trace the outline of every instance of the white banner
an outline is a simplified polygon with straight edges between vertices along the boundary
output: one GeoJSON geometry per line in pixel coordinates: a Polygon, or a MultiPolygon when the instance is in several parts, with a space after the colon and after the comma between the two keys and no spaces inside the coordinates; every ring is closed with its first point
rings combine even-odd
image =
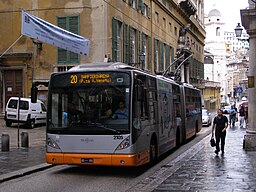
{"type": "Polygon", "coordinates": [[[88,55],[89,54],[89,50],[90,42],[89,40],[83,37],[65,30],[59,27],[47,22],[24,11],[22,11],[22,35],[24,35],[38,40],[42,42],[47,43],[60,48],[76,53],[84,55],[88,55]]]}

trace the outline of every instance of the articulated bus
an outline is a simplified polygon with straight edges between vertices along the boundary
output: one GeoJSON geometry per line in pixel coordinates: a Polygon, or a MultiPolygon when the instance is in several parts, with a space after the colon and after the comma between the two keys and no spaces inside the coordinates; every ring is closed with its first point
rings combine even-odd
{"type": "Polygon", "coordinates": [[[182,83],[177,83],[171,79],[160,75],[154,75],[144,71],[122,63],[94,63],[90,64],[82,64],[73,68],[66,72],[56,73],[51,74],[48,90],[47,133],[46,159],[49,164],[101,165],[108,166],[138,166],[149,163],[155,163],[158,157],[171,149],[182,144],[194,136],[200,131],[202,126],[201,101],[201,95],[200,90],[194,88],[190,85],[182,83]]]}

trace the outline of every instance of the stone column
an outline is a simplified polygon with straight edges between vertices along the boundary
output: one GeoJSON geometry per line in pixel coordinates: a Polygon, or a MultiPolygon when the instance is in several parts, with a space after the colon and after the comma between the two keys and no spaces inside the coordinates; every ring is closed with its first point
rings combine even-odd
{"type": "Polygon", "coordinates": [[[255,98],[256,93],[256,53],[256,11],[255,7],[250,4],[250,5],[249,9],[246,9],[240,10],[242,23],[248,34],[250,35],[249,40],[250,47],[249,54],[249,63],[248,84],[249,86],[248,91],[248,126],[244,139],[244,149],[248,151],[256,151],[256,96],[255,98]]]}

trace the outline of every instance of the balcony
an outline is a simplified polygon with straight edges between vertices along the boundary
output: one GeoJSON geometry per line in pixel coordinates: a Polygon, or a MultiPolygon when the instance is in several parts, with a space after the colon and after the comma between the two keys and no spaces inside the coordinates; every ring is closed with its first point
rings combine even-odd
{"type": "Polygon", "coordinates": [[[197,9],[194,3],[195,2],[193,2],[190,0],[178,0],[178,2],[180,6],[180,7],[188,16],[189,18],[192,14],[193,15],[196,13],[197,9]]]}
{"type": "Polygon", "coordinates": [[[216,82],[205,80],[201,80],[197,83],[193,83],[193,87],[194,86],[200,89],[210,88],[214,88],[217,89],[221,87],[221,86],[220,82],[216,82]]]}

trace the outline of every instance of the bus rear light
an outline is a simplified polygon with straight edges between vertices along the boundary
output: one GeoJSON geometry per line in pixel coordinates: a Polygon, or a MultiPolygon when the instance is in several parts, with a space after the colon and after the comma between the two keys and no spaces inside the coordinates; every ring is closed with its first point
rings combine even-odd
{"type": "Polygon", "coordinates": [[[117,150],[122,150],[128,148],[130,145],[130,136],[129,136],[118,145],[117,150]]]}
{"type": "Polygon", "coordinates": [[[60,148],[55,141],[50,138],[48,138],[47,143],[48,146],[58,149],[60,149],[60,148]]]}

